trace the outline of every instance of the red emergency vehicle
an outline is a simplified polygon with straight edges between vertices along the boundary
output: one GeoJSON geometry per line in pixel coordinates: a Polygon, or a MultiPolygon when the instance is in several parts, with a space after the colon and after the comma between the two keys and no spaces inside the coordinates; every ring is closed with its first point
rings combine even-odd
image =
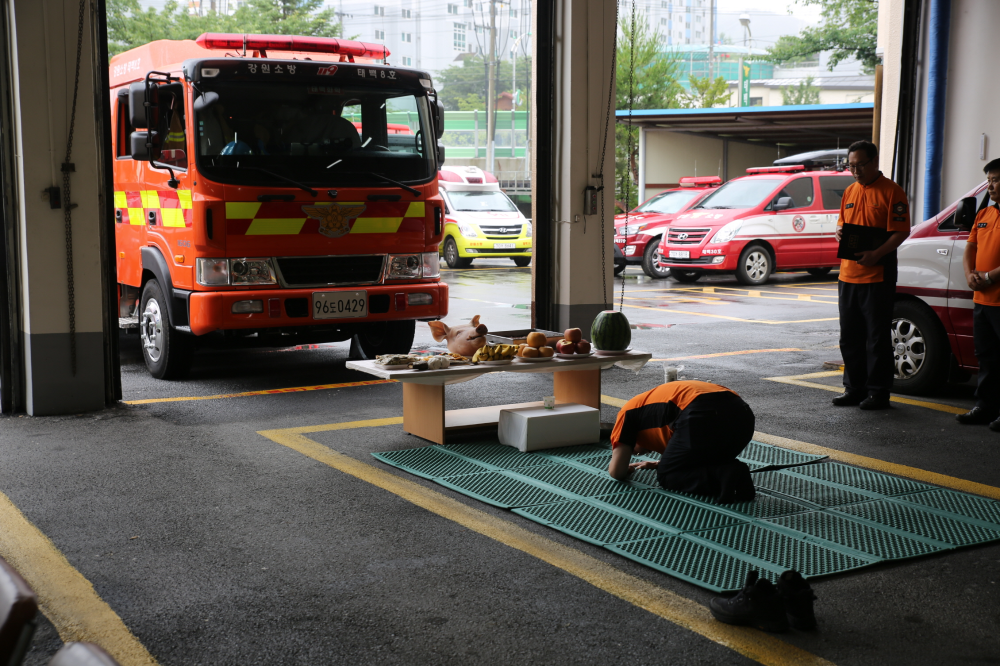
{"type": "Polygon", "coordinates": [[[698,202],[693,208],[676,216],[659,245],[660,266],[670,269],[670,275],[681,282],[694,282],[707,273],[733,273],[742,284],[757,285],[765,283],[774,271],[807,270],[814,275],[825,275],[839,264],[835,234],[841,199],[845,190],[854,180],[850,173],[833,170],[813,170],[808,166],[800,164],[746,169],[748,175],[729,181],[698,202]]]}
{"type": "Polygon", "coordinates": [[[659,265],[660,258],[658,248],[665,229],[677,215],[692,208],[714,188],[722,184],[722,180],[717,176],[702,177],[684,177],[679,180],[680,187],[666,190],[651,197],[626,215],[622,214],[615,217],[615,234],[614,241],[624,256],[628,264],[641,264],[642,270],[649,276],[655,279],[665,278],[669,273],[669,269],[659,265]]]}
{"type": "Polygon", "coordinates": [[[436,177],[444,152],[439,143],[444,116],[428,73],[379,63],[390,55],[381,45],[330,38],[265,35],[204,34],[196,40],[154,42],[116,56],[109,65],[114,136],[114,185],[120,322],[139,331],[147,369],[158,379],[179,375],[188,367],[194,339],[211,333],[229,340],[252,337],[271,345],[352,340],[352,355],[363,357],[410,350],[416,321],[439,319],[448,313],[448,288],[439,278],[438,248],[445,220],[436,177]]]}

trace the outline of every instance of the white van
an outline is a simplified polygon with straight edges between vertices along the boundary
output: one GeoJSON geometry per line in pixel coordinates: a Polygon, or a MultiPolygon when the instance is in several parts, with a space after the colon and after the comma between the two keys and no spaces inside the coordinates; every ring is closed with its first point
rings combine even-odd
{"type": "Polygon", "coordinates": [[[441,167],[438,180],[439,189],[445,205],[445,224],[440,250],[449,268],[467,268],[476,257],[510,257],[518,267],[528,266],[531,260],[532,240],[531,224],[501,189],[495,176],[473,166],[441,167]]]}

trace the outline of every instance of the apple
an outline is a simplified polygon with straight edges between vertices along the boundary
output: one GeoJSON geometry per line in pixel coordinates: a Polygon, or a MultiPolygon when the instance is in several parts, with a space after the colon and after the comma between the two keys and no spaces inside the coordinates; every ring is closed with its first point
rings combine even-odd
{"type": "Polygon", "coordinates": [[[576,343],[576,352],[582,354],[588,354],[591,350],[591,344],[587,341],[583,340],[576,343]]]}
{"type": "Polygon", "coordinates": [[[576,344],[570,340],[564,339],[556,342],[556,351],[561,354],[572,354],[576,353],[576,344]]]}
{"type": "Polygon", "coordinates": [[[579,328],[571,328],[565,330],[564,335],[564,339],[574,343],[582,341],[582,330],[579,328]]]}

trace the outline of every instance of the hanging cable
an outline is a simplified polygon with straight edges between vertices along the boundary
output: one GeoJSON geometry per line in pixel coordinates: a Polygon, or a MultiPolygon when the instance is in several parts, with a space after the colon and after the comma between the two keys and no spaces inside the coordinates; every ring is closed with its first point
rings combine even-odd
{"type": "Polygon", "coordinates": [[[77,366],[77,350],[75,332],[75,296],[72,225],[72,210],[76,205],[71,203],[71,190],[70,173],[75,171],[75,165],[71,162],[75,123],[75,114],[77,103],[81,64],[83,31],[86,0],[80,0],[79,7],[78,34],[74,87],[65,161],[60,165],[63,176],[63,200],[66,256],[67,284],[69,323],[70,364],[71,374],[75,377],[77,366]]]}

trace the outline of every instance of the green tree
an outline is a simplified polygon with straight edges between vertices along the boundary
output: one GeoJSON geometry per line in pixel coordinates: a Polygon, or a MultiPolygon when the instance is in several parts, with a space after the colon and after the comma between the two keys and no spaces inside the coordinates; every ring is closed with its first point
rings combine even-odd
{"type": "MultiPolygon", "coordinates": [[[[677,62],[671,54],[662,52],[657,34],[651,30],[644,14],[638,14],[633,25],[630,16],[623,18],[621,25],[622,33],[618,38],[616,58],[616,110],[680,108],[684,106],[684,89],[677,81],[677,62]]],[[[615,127],[615,193],[616,199],[630,208],[637,204],[637,186],[638,128],[619,123],[615,127]]]]}
{"type": "MultiPolygon", "coordinates": [[[[473,55],[439,72],[434,78],[442,102],[447,110],[473,110],[469,108],[462,108],[462,104],[468,104],[471,95],[478,96],[483,102],[478,110],[485,110],[485,101],[487,97],[487,71],[485,58],[480,55],[473,55]]],[[[505,59],[501,61],[497,70],[496,90],[498,95],[504,91],[512,92],[512,82],[513,71],[511,61],[505,59]]],[[[524,90],[530,77],[531,61],[530,57],[520,57],[517,61],[518,88],[524,90]]],[[[522,94],[522,105],[528,97],[522,94]]]]}
{"type": "Polygon", "coordinates": [[[871,73],[879,62],[876,53],[876,42],[878,7],[878,0],[795,0],[803,5],[817,5],[821,7],[822,20],[819,26],[806,28],[797,36],[781,36],[776,43],[767,49],[767,56],[760,58],[779,63],[788,62],[807,57],[822,51],[830,51],[829,67],[830,71],[841,61],[853,57],[861,62],[866,73],[871,73]]]}
{"type": "Polygon", "coordinates": [[[711,108],[728,102],[731,96],[728,86],[728,82],[722,77],[717,77],[713,80],[707,77],[701,77],[690,76],[689,81],[690,89],[682,96],[687,108],[711,108]]]}
{"type": "Polygon", "coordinates": [[[485,101],[483,96],[475,93],[470,93],[463,98],[457,99],[458,110],[463,111],[485,110],[486,106],[485,101]]]}
{"type": "Polygon", "coordinates": [[[783,105],[807,105],[820,103],[819,88],[813,85],[813,77],[810,76],[795,86],[786,86],[781,89],[783,105]]]}

